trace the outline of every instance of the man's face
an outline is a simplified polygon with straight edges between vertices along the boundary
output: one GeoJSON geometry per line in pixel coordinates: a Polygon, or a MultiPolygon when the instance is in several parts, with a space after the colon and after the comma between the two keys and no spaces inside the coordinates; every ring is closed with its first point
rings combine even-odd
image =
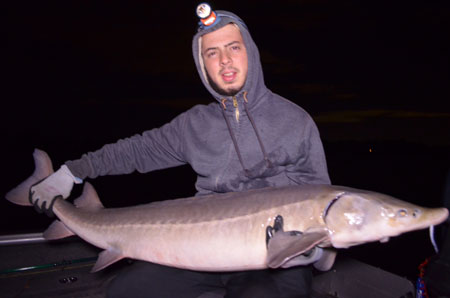
{"type": "Polygon", "coordinates": [[[240,32],[237,25],[229,24],[217,30],[206,34],[202,38],[202,46],[201,51],[204,63],[210,84],[220,95],[235,95],[243,86],[246,80],[248,68],[248,62],[246,49],[240,32]]]}

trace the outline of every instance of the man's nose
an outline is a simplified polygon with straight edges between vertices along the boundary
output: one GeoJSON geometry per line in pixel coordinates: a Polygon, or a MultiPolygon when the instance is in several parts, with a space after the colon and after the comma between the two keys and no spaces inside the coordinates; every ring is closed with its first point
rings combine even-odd
{"type": "Polygon", "coordinates": [[[220,64],[224,66],[225,66],[231,63],[231,58],[227,53],[223,53],[220,58],[221,58],[220,60],[220,64]]]}

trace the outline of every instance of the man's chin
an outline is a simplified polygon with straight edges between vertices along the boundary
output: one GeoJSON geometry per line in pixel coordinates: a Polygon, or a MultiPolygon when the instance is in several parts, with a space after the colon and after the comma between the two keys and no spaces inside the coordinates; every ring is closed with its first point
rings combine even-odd
{"type": "Polygon", "coordinates": [[[237,94],[241,89],[231,89],[225,90],[227,89],[221,89],[219,93],[219,94],[227,96],[233,96],[237,94]]]}
{"type": "Polygon", "coordinates": [[[212,87],[216,90],[215,91],[222,95],[227,96],[233,96],[237,94],[241,90],[243,86],[238,87],[234,87],[230,86],[220,87],[216,85],[212,87]]]}

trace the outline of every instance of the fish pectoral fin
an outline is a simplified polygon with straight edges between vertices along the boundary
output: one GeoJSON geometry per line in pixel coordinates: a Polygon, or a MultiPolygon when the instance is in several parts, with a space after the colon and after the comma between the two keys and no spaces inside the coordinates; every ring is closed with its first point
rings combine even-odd
{"type": "Polygon", "coordinates": [[[326,232],[309,232],[301,234],[287,231],[288,232],[280,232],[274,233],[274,236],[270,240],[268,244],[268,254],[267,258],[269,268],[277,268],[281,267],[286,268],[294,266],[311,264],[319,260],[322,256],[322,249],[315,246],[330,239],[326,232]]]}
{"type": "Polygon", "coordinates": [[[68,229],[66,225],[62,222],[58,220],[55,220],[46,230],[43,234],[43,237],[48,240],[54,240],[64,238],[75,235],[72,231],[68,229]]]}
{"type": "Polygon", "coordinates": [[[125,256],[119,251],[112,248],[105,250],[100,253],[96,263],[95,264],[91,270],[92,273],[95,272],[99,271],[116,262],[124,258],[125,256]]]}

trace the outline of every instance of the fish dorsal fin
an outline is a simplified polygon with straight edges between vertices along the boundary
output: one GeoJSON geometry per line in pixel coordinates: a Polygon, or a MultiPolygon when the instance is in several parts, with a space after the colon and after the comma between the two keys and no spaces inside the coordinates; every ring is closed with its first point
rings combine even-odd
{"type": "Polygon", "coordinates": [[[329,236],[324,230],[319,232],[306,232],[302,234],[293,236],[290,232],[279,232],[274,235],[272,239],[270,239],[268,246],[268,253],[267,260],[269,268],[276,268],[281,267],[290,260],[295,257],[309,251],[317,245],[330,239],[329,236]]]}
{"type": "Polygon", "coordinates": [[[86,210],[95,211],[104,208],[94,188],[90,183],[86,182],[84,185],[83,191],[81,196],[76,199],[75,199],[74,203],[77,208],[86,209],[86,210]]]}
{"type": "Polygon", "coordinates": [[[105,250],[100,253],[96,263],[95,264],[91,271],[91,272],[95,272],[99,271],[116,262],[124,258],[125,256],[119,251],[112,248],[108,248],[110,249],[105,250]]]}
{"type": "Polygon", "coordinates": [[[69,230],[65,224],[58,220],[55,220],[47,229],[43,234],[44,238],[48,240],[54,240],[64,238],[75,235],[71,230],[69,230]]]}

